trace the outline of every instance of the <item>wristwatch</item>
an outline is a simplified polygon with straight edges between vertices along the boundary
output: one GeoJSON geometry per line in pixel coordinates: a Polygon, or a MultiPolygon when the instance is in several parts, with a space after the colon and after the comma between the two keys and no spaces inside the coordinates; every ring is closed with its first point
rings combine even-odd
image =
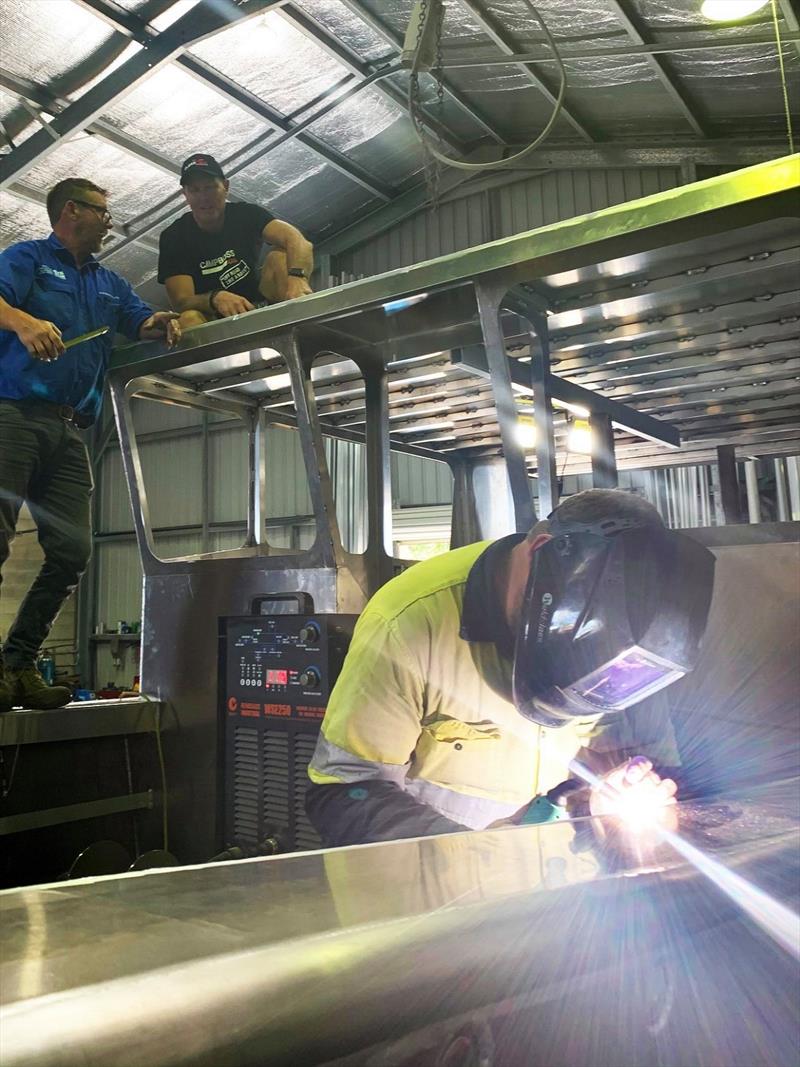
{"type": "Polygon", "coordinates": [[[304,269],[300,267],[292,267],[287,270],[288,276],[302,278],[307,279],[308,275],[304,269]]]}

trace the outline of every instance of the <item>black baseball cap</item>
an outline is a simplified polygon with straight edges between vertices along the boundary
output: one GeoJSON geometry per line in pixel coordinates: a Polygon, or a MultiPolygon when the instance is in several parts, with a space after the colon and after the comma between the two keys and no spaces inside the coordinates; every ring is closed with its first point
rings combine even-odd
{"type": "Polygon", "coordinates": [[[220,164],[213,156],[202,153],[196,153],[185,160],[181,166],[180,184],[184,185],[193,171],[199,174],[203,173],[209,176],[225,180],[225,175],[220,164]]]}

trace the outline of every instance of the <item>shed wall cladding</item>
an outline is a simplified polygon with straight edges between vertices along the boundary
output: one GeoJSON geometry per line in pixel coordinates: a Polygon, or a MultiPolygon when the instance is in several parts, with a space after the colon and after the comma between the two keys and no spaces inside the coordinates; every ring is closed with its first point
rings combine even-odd
{"type": "Polygon", "coordinates": [[[190,525],[199,525],[202,521],[202,504],[203,500],[201,438],[197,433],[183,438],[173,439],[166,442],[159,440],[142,443],[139,448],[142,472],[153,529],[190,525]]]}
{"type": "MultiPolygon", "coordinates": [[[[229,428],[226,422],[223,427],[208,434],[209,520],[212,524],[237,521],[246,523],[247,516],[249,471],[248,438],[245,427],[235,425],[229,428]]],[[[233,546],[226,544],[224,548],[235,547],[241,543],[242,539],[240,535],[233,546]]]]}
{"type": "Polygon", "coordinates": [[[266,516],[268,520],[285,516],[309,515],[312,509],[298,432],[290,428],[276,426],[268,428],[266,443],[266,516]]]}
{"type": "Polygon", "coordinates": [[[385,232],[337,256],[333,272],[345,279],[374,275],[486,242],[526,231],[673,188],[681,184],[681,171],[674,166],[557,171],[520,180],[498,188],[462,195],[457,199],[441,203],[436,211],[424,209],[385,232]]]}
{"type": "Polygon", "coordinates": [[[142,573],[138,549],[135,539],[120,541],[99,542],[95,549],[95,565],[97,585],[97,596],[94,622],[110,629],[115,627],[119,620],[132,621],[141,617],[142,573]]]}
{"type": "Polygon", "coordinates": [[[429,506],[451,503],[453,496],[453,478],[450,468],[446,463],[402,453],[394,453],[391,458],[392,502],[394,508],[429,506]]]}

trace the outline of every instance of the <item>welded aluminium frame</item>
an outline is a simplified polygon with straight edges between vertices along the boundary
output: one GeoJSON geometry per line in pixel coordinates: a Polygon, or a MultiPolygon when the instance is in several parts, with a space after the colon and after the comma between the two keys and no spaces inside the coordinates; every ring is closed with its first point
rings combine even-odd
{"type": "Polygon", "coordinates": [[[424,292],[437,291],[490,277],[510,289],[533,278],[616,257],[620,257],[785,216],[797,216],[797,195],[800,179],[796,154],[567,220],[431,260],[315,293],[302,299],[256,310],[245,315],[209,323],[193,336],[194,344],[166,352],[161,342],[148,342],[116,350],[109,365],[112,372],[163,372],[256,348],[284,328],[324,321],[424,292]]]}
{"type": "MultiPolygon", "coordinates": [[[[334,330],[351,317],[372,315],[372,334],[360,339],[359,353],[342,352],[375,368],[388,355],[374,324],[375,311],[388,302],[427,294],[423,312],[410,319],[409,341],[404,352],[414,351],[413,333],[431,321],[421,352],[430,350],[438,340],[442,347],[482,344],[485,361],[460,357],[465,368],[490,375],[513,499],[515,525],[522,530],[533,516],[530,488],[524,457],[513,432],[516,419],[511,386],[529,387],[534,397],[538,433],[537,460],[541,511],[558,503],[551,413],[554,398],[568,407],[588,409],[596,434],[592,468],[597,484],[614,485],[616,476],[611,421],[673,448],[679,445],[678,433],[671,426],[551,374],[548,362],[547,307],[525,283],[548,274],[765,221],[771,218],[797,214],[798,159],[788,157],[602,211],[306,297],[302,300],[261,309],[241,317],[208,324],[192,335],[193,344],[165,353],[162,346],[152,343],[118,351],[112,359],[112,381],[141,374],[164,373],[267,345],[279,348],[288,330],[288,344],[306,344],[308,332],[334,330]],[[504,308],[528,323],[538,349],[529,369],[505,356],[500,315],[504,308]],[[466,318],[464,288],[474,295],[480,327],[449,319],[466,318]]],[[[369,383],[370,406],[380,413],[382,391],[369,383]]]]}
{"type": "MultiPolygon", "coordinates": [[[[359,611],[372,593],[403,564],[391,556],[390,447],[387,369],[393,360],[420,357],[439,349],[460,350],[462,369],[489,379],[504,450],[503,458],[455,451],[449,459],[455,476],[453,544],[528,528],[535,516],[525,454],[514,433],[517,417],[513,390],[524,386],[533,397],[539,432],[537,447],[540,515],[557,502],[552,404],[586,407],[604,427],[592,460],[598,484],[613,484],[614,466],[608,422],[617,421],[674,449],[680,441],[674,427],[558,377],[547,366],[547,311],[534,285],[537,278],[793,214],[798,175],[794,160],[779,160],[421,264],[200,327],[171,352],[158,342],[132,346],[113,353],[109,376],[145,575],[142,657],[142,688],[165,702],[179,729],[165,733],[167,755],[178,790],[172,806],[178,853],[190,860],[211,855],[216,754],[215,618],[246,613],[255,594],[301,590],[313,594],[318,611],[359,611]],[[252,469],[247,544],[240,549],[167,561],[158,558],[150,531],[130,402],[137,391],[209,410],[245,413],[252,469]],[[298,427],[317,532],[312,548],[299,553],[276,552],[263,540],[260,502],[264,496],[263,427],[267,419],[298,427]],[[368,544],[363,555],[349,554],[342,548],[322,434],[365,441],[368,493],[368,544]],[[310,371],[319,353],[328,351],[353,361],[364,378],[366,417],[364,434],[321,425],[310,371]],[[255,353],[265,347],[280,353],[290,374],[292,412],[269,412],[262,397],[236,391],[236,378],[244,387],[275,369],[254,370],[255,353]],[[506,355],[504,329],[510,317],[536,340],[536,357],[529,366],[506,355]],[[221,380],[201,365],[237,355],[242,363],[221,380]],[[384,305],[420,297],[391,321],[384,305]],[[508,501],[497,501],[505,485],[508,501]]],[[[443,459],[436,449],[406,446],[408,452],[443,459]]]]}

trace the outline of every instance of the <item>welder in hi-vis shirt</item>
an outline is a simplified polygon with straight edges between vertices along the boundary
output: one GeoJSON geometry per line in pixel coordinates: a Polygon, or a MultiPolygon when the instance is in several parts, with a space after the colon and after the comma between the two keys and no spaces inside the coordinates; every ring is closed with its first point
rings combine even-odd
{"type": "Polygon", "coordinates": [[[677,789],[668,773],[681,763],[662,690],[694,667],[707,619],[713,586],[714,556],[690,537],[666,529],[656,509],[635,495],[615,490],[592,490],[570,497],[526,534],[460,548],[413,566],[381,588],[360,616],[343,669],[332,692],[309,773],[308,814],[326,846],[453,833],[497,825],[554,821],[579,810],[604,814],[622,798],[641,807],[669,809],[677,789]]]}

